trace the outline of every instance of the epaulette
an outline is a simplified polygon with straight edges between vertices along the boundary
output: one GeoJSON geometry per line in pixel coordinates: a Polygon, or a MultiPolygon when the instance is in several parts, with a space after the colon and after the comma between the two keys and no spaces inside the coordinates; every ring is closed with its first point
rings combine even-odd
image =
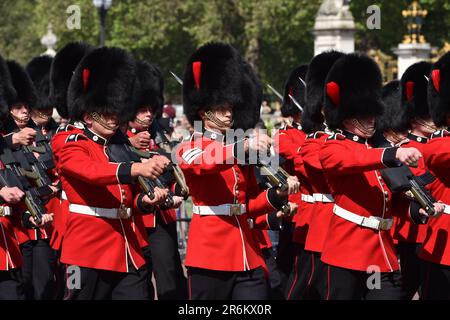
{"type": "Polygon", "coordinates": [[[337,132],[335,133],[334,133],[327,138],[327,140],[344,140],[346,139],[345,135],[337,132]]]}
{"type": "Polygon", "coordinates": [[[57,128],[56,133],[64,132],[69,130],[72,128],[70,127],[74,127],[70,124],[65,124],[61,125],[57,128]]]}
{"type": "Polygon", "coordinates": [[[430,139],[445,137],[450,136],[450,132],[445,129],[441,130],[439,130],[433,133],[430,139]]]}
{"type": "Polygon", "coordinates": [[[78,133],[80,134],[72,134],[68,136],[65,142],[66,143],[70,142],[74,142],[82,140],[88,140],[88,138],[82,134],[78,133]]]}

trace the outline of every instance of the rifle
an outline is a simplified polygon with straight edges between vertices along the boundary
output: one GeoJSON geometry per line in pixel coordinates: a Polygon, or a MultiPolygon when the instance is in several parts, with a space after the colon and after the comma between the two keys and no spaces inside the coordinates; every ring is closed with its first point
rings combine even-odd
{"type": "Polygon", "coordinates": [[[24,146],[26,151],[27,152],[38,153],[39,155],[38,160],[41,167],[45,170],[49,170],[55,168],[55,163],[54,163],[52,150],[48,139],[40,130],[36,129],[35,147],[32,145],[28,146],[24,146]]]}
{"type": "Polygon", "coordinates": [[[25,193],[25,197],[24,200],[26,207],[36,223],[39,224],[42,222],[42,215],[46,213],[45,205],[42,198],[48,196],[48,192],[46,188],[42,188],[42,186],[34,187],[30,184],[29,179],[38,178],[35,173],[21,167],[19,161],[14,157],[21,153],[14,152],[7,147],[5,140],[1,136],[0,141],[0,159],[5,166],[5,170],[0,170],[0,184],[4,187],[17,187],[25,193]]]}
{"type": "MultiPolygon", "coordinates": [[[[149,133],[153,138],[156,145],[161,149],[158,153],[166,157],[171,160],[171,154],[173,150],[174,143],[169,140],[166,135],[166,131],[165,131],[157,120],[155,120],[149,129],[149,133]]],[[[169,167],[169,169],[173,174],[176,181],[180,189],[181,195],[186,200],[189,195],[189,189],[186,183],[184,175],[182,171],[177,164],[171,161],[169,167]]]]}
{"type": "MultiPolygon", "coordinates": [[[[147,157],[148,154],[136,149],[132,147],[129,141],[125,135],[119,130],[116,133],[114,137],[108,145],[106,151],[110,159],[114,162],[123,162],[130,163],[141,162],[141,158],[150,158],[150,156],[147,157]]],[[[141,189],[150,199],[154,199],[154,190],[156,187],[163,188],[167,188],[160,180],[159,178],[152,180],[140,176],[136,179],[141,189]]],[[[166,200],[165,206],[169,207],[173,205],[173,194],[169,194],[169,196],[166,200]]]]}
{"type": "MultiPolygon", "coordinates": [[[[402,164],[400,167],[382,169],[380,172],[387,185],[392,192],[402,192],[411,198],[414,198],[426,212],[430,216],[435,215],[434,204],[436,201],[425,187],[425,185],[431,182],[424,181],[421,177],[416,176],[411,172],[410,168],[402,164]]],[[[379,147],[390,147],[390,144],[380,133],[373,138],[373,144],[379,147]]]]}

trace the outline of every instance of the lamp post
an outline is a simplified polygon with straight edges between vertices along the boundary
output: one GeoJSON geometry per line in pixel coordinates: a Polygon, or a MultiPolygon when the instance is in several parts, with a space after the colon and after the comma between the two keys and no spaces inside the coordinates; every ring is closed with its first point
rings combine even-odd
{"type": "Polygon", "coordinates": [[[104,46],[105,42],[105,25],[106,15],[108,10],[111,6],[112,4],[112,0],[93,0],[93,4],[97,9],[99,14],[100,22],[100,46],[104,46]]]}

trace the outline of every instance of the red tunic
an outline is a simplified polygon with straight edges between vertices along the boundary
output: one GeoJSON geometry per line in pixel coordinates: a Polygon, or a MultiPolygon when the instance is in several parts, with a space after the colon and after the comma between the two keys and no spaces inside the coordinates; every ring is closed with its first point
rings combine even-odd
{"type": "MultiPolygon", "coordinates": [[[[300,155],[303,160],[304,169],[314,194],[331,194],[331,192],[324,175],[323,169],[319,157],[319,152],[329,135],[323,132],[317,132],[314,134],[309,135],[300,150],[300,155]]],[[[318,201],[311,205],[311,213],[312,212],[305,244],[305,249],[311,251],[318,252],[322,252],[322,249],[331,219],[333,215],[334,202],[324,202],[318,201]]]]}
{"type": "MultiPolygon", "coordinates": [[[[403,198],[393,203],[394,223],[392,230],[393,239],[401,242],[418,243],[422,243],[426,235],[427,225],[425,224],[415,224],[408,216],[407,211],[409,207],[409,201],[403,198]]],[[[403,147],[414,147],[422,152],[428,140],[427,138],[420,137],[410,134],[407,139],[399,144],[403,147]]],[[[414,175],[419,176],[427,172],[423,158],[421,158],[417,168],[410,168],[414,175]]]]}
{"type": "MultiPolygon", "coordinates": [[[[106,140],[86,129],[83,134],[75,134],[69,135],[64,146],[57,151],[55,156],[58,160],[57,169],[60,174],[63,189],[67,193],[68,203],[101,208],[131,208],[132,214],[143,214],[139,209],[138,194],[131,186],[131,165],[123,163],[111,163],[106,154],[106,140]]],[[[135,231],[132,219],[111,219],[72,212],[69,208],[62,246],[61,262],[68,264],[120,272],[128,272],[128,258],[137,270],[145,263],[138,238],[135,231]]],[[[53,138],[57,139],[59,134],[53,138]]]]}
{"type": "MultiPolygon", "coordinates": [[[[450,133],[447,129],[434,133],[432,139],[427,143],[423,149],[423,155],[425,160],[425,164],[430,171],[437,179],[429,185],[434,198],[441,201],[447,205],[450,205],[450,177],[449,173],[450,165],[450,133]]],[[[428,227],[421,251],[419,256],[423,259],[430,262],[443,265],[450,266],[450,240],[448,235],[450,231],[450,214],[443,213],[439,218],[429,218],[428,227]]]]}
{"type": "Polygon", "coordinates": [[[269,199],[275,190],[271,189],[261,192],[257,185],[254,173],[254,167],[250,165],[239,165],[234,157],[234,144],[225,145],[222,141],[223,136],[217,133],[206,132],[209,137],[199,133],[194,133],[192,141],[182,142],[176,149],[177,160],[185,176],[194,205],[204,207],[217,206],[225,204],[241,204],[246,206],[246,214],[228,216],[222,215],[204,215],[194,214],[190,224],[185,266],[224,271],[242,271],[254,269],[264,265],[259,247],[255,240],[247,220],[277,209],[278,205],[272,205],[269,199]]]}
{"type": "MultiPolygon", "coordinates": [[[[379,170],[385,168],[387,164],[395,162],[395,152],[396,148],[374,149],[370,147],[367,140],[346,132],[347,137],[342,134],[335,134],[326,141],[320,151],[320,160],[336,205],[346,210],[364,217],[375,216],[385,218],[391,218],[391,192],[382,180],[379,170]]],[[[377,266],[381,272],[390,272],[398,269],[398,263],[392,237],[388,231],[379,231],[363,227],[333,214],[322,249],[322,261],[331,265],[354,270],[367,271],[369,266],[377,266]]]]}

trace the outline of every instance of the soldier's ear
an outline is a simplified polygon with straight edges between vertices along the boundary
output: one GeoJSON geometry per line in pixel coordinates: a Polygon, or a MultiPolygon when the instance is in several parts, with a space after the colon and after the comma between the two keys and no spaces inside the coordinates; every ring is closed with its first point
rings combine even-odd
{"type": "Polygon", "coordinates": [[[83,116],[83,120],[86,124],[91,125],[92,125],[93,121],[93,120],[92,116],[88,113],[84,113],[83,116]]]}

